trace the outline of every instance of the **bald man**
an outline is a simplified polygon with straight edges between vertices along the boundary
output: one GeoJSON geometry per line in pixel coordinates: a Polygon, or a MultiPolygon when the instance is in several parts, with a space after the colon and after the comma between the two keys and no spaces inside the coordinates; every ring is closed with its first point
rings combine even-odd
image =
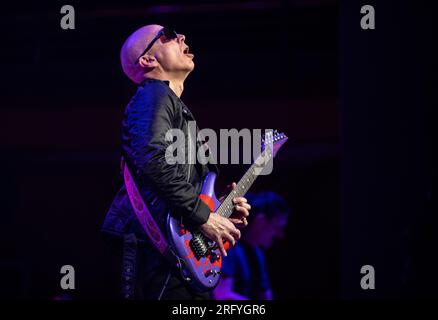
{"type": "MultiPolygon", "coordinates": [[[[169,129],[180,129],[185,133],[185,141],[196,141],[196,137],[191,137],[188,127],[188,121],[195,121],[193,115],[180,98],[182,94],[186,78],[194,68],[194,57],[185,41],[186,37],[160,25],[149,25],[139,29],[129,36],[123,45],[120,56],[124,73],[139,87],[126,109],[122,127],[122,153],[125,161],[133,176],[142,197],[163,233],[166,234],[165,226],[166,216],[169,211],[189,228],[198,229],[207,237],[217,242],[223,255],[227,255],[222,243],[227,240],[232,246],[240,237],[239,227],[246,226],[250,207],[245,197],[234,198],[235,212],[231,219],[215,214],[211,214],[209,207],[198,197],[203,177],[211,170],[216,170],[215,166],[197,164],[170,164],[165,161],[165,150],[171,144],[164,138],[169,129]]],[[[165,299],[205,299],[210,297],[209,293],[202,293],[194,291],[167,262],[149,240],[138,222],[129,199],[124,185],[115,198],[106,216],[102,229],[103,233],[114,243],[123,243],[122,293],[124,298],[165,299]]],[[[188,148],[186,144],[184,153],[188,156],[188,148]]]]}

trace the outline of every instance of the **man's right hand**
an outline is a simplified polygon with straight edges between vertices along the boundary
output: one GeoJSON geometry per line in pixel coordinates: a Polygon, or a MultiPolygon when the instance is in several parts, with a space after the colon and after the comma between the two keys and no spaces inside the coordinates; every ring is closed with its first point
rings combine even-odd
{"type": "Polygon", "coordinates": [[[210,239],[216,242],[223,256],[228,256],[224,247],[224,241],[228,241],[233,247],[236,241],[240,239],[241,233],[229,219],[215,213],[210,213],[208,221],[199,227],[199,230],[206,236],[210,239]]]}

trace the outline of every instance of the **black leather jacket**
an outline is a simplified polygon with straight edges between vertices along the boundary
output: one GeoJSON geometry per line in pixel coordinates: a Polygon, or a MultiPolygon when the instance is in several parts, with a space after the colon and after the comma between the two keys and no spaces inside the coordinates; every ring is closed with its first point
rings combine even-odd
{"type": "MultiPolygon", "coordinates": [[[[168,82],[154,79],[148,79],[139,86],[137,92],[128,105],[125,112],[122,131],[122,154],[148,207],[162,231],[166,234],[165,224],[167,214],[170,209],[171,214],[182,219],[184,224],[196,227],[206,222],[210,213],[208,206],[198,198],[200,190],[202,179],[210,169],[205,165],[188,163],[188,140],[197,141],[188,130],[188,121],[195,121],[191,112],[169,87],[168,82]],[[168,164],[165,159],[165,150],[172,142],[165,142],[165,133],[172,128],[181,129],[185,135],[186,160],[185,164],[168,164]]],[[[124,185],[115,197],[103,223],[102,231],[106,234],[117,236],[122,236],[127,233],[134,232],[139,239],[145,240],[147,246],[152,247],[148,242],[146,233],[142,230],[129,201],[124,185]]],[[[216,165],[210,168],[217,171],[216,165]]],[[[198,148],[200,143],[195,144],[198,148]]]]}

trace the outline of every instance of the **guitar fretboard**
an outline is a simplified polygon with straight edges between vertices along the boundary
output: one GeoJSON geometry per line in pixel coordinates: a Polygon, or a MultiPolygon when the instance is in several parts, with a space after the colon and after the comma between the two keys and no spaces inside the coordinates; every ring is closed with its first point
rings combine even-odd
{"type": "Polygon", "coordinates": [[[243,176],[237,184],[236,189],[232,190],[224,200],[219,207],[216,212],[217,213],[227,218],[233,213],[234,209],[234,204],[232,200],[236,197],[241,197],[245,195],[256,179],[260,174],[264,167],[266,159],[270,159],[272,154],[272,149],[267,147],[250,167],[243,176]]]}

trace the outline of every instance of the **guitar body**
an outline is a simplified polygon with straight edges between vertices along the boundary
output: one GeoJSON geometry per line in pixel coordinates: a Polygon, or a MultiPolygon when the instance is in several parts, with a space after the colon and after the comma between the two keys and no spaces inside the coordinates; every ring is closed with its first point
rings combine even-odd
{"type": "MultiPolygon", "coordinates": [[[[170,243],[173,249],[183,262],[183,265],[181,266],[184,277],[189,278],[190,285],[200,291],[207,291],[212,289],[217,285],[222,264],[222,259],[219,249],[214,248],[214,243],[198,232],[193,233],[183,227],[180,221],[169,214],[167,218],[167,230],[170,243]],[[204,252],[207,248],[207,253],[204,252]]],[[[216,197],[214,190],[216,175],[214,172],[209,172],[204,179],[199,197],[210,207],[211,212],[215,212],[220,204],[216,197]]]]}

